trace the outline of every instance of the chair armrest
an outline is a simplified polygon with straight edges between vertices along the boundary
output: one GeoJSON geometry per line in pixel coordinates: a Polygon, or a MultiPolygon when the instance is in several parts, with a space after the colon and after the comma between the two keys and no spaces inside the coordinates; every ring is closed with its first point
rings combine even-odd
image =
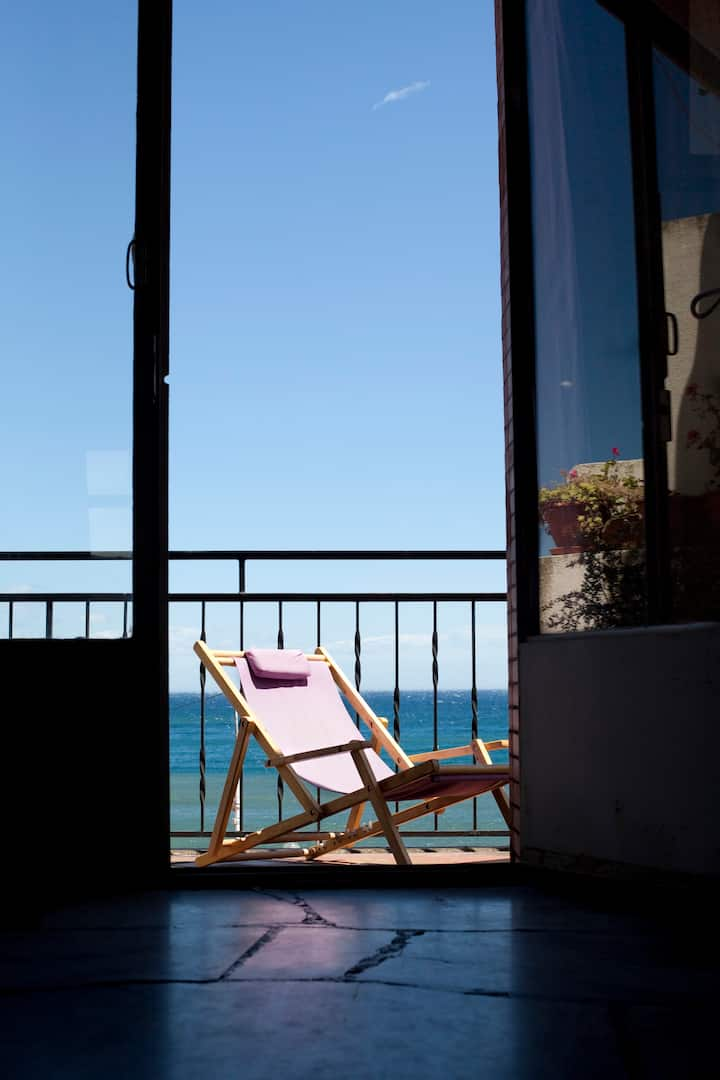
{"type": "MultiPolygon", "coordinates": [[[[439,760],[468,755],[475,755],[475,748],[472,743],[464,746],[442,749],[414,754],[409,755],[411,761],[415,764],[430,760],[439,760]]],[[[492,750],[506,749],[510,746],[508,740],[494,740],[482,742],[487,751],[492,750]]]]}
{"type": "Polygon", "coordinates": [[[433,760],[439,760],[473,754],[473,746],[470,744],[464,746],[441,749],[409,755],[411,761],[416,764],[426,761],[433,760]]]}
{"type": "Polygon", "coordinates": [[[277,755],[267,758],[266,767],[276,767],[314,758],[335,755],[340,753],[363,749],[370,749],[373,745],[371,741],[353,740],[343,744],[309,750],[290,755],[277,755]]]}

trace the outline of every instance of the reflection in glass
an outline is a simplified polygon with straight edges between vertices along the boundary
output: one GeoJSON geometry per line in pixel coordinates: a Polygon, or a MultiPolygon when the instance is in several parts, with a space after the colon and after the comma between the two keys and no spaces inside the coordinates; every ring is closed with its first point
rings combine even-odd
{"type": "MultiPolygon", "coordinates": [[[[35,3],[7,6],[0,41],[0,127],[3,133],[2,206],[4,257],[0,263],[0,351],[5,405],[0,433],[0,487],[3,493],[1,549],[13,552],[131,550],[132,296],[125,283],[123,261],[134,218],[137,7],[132,3],[35,3]]],[[[17,598],[37,592],[130,591],[132,562],[30,562],[0,561],[0,592],[17,598]]],[[[0,634],[21,637],[45,633],[45,614],[38,601],[17,602],[11,619],[9,600],[0,605],[0,634]]],[[[55,612],[53,636],[82,636],[85,623],[66,622],[55,612]]],[[[90,615],[90,633],[117,636],[116,626],[101,622],[95,608],[90,615]]]]}
{"type": "Polygon", "coordinates": [[[717,73],[704,67],[688,74],[658,51],[654,58],[657,137],[657,160],[660,195],[665,304],[671,328],[666,386],[670,393],[672,409],[672,438],[668,445],[669,521],[672,555],[673,613],[676,621],[718,618],[720,614],[720,101],[717,73]]]}
{"type": "Polygon", "coordinates": [[[631,162],[623,26],[593,0],[527,0],[535,293],[537,458],[540,489],[540,590],[541,630],[548,632],[635,625],[645,621],[642,445],[631,162]]]}

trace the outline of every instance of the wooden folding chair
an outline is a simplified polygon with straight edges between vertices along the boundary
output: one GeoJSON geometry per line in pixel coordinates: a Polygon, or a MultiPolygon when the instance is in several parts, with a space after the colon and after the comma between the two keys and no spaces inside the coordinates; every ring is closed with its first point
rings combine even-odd
{"type": "Polygon", "coordinates": [[[398,865],[412,863],[397,826],[472,797],[491,791],[509,827],[509,805],[502,789],[509,781],[509,766],[492,764],[489,751],[507,747],[505,739],[488,743],[476,738],[466,745],[409,756],[387,730],[387,722],[375,714],[322,646],[311,655],[289,650],[215,651],[199,640],[193,648],[239,716],[239,729],[208,849],[194,861],[200,866],[237,858],[276,858],[303,855],[309,860],[373,836],[384,835],[398,865]],[[255,738],[267,756],[267,766],[275,768],[302,807],[300,812],[236,840],[224,838],[250,738],[255,738]],[[307,839],[307,828],[348,809],[350,814],[342,832],[319,833],[317,842],[306,848],[259,850],[264,845],[307,839]],[[368,729],[369,739],[363,739],[343,703],[341,693],[368,729]],[[364,825],[360,824],[366,803],[372,804],[376,819],[364,825]],[[472,756],[474,764],[460,765],[440,763],[460,756],[472,756]],[[313,793],[317,788],[338,794],[322,803],[313,793]],[[412,802],[411,806],[392,813],[389,803],[412,802]],[[397,768],[395,773],[379,755],[383,749],[397,768]],[[227,671],[234,668],[239,675],[240,689],[227,671]]]}

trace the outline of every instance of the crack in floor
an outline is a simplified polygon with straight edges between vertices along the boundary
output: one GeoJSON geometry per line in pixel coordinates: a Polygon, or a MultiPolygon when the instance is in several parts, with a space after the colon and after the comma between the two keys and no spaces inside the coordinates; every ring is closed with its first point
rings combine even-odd
{"type": "Polygon", "coordinates": [[[300,925],[316,925],[336,928],[336,924],[326,919],[313,908],[308,901],[298,894],[278,894],[266,889],[258,889],[252,890],[256,893],[299,908],[305,912],[305,916],[300,925]]]}
{"type": "Polygon", "coordinates": [[[216,981],[225,981],[251,958],[261,951],[264,947],[272,942],[277,936],[282,928],[279,926],[272,926],[263,934],[235,961],[226,970],[216,981]]]}
{"type": "Polygon", "coordinates": [[[394,937],[390,943],[381,947],[367,957],[362,959],[344,973],[344,978],[350,979],[384,963],[388,959],[396,957],[403,953],[409,943],[412,939],[423,935],[426,931],[420,930],[397,930],[394,937]]]}

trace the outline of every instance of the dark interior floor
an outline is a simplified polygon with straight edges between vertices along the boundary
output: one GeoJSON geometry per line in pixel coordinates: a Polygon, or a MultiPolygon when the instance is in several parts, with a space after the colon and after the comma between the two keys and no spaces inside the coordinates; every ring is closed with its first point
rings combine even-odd
{"type": "Polygon", "coordinates": [[[700,892],[646,888],[641,896],[616,883],[561,889],[525,882],[450,887],[354,888],[181,888],[73,904],[3,933],[0,967],[2,1071],[5,1078],[115,1078],[188,1080],[231,1077],[371,1078],[540,1077],[716,1077],[716,1025],[720,998],[715,900],[700,892]]]}

